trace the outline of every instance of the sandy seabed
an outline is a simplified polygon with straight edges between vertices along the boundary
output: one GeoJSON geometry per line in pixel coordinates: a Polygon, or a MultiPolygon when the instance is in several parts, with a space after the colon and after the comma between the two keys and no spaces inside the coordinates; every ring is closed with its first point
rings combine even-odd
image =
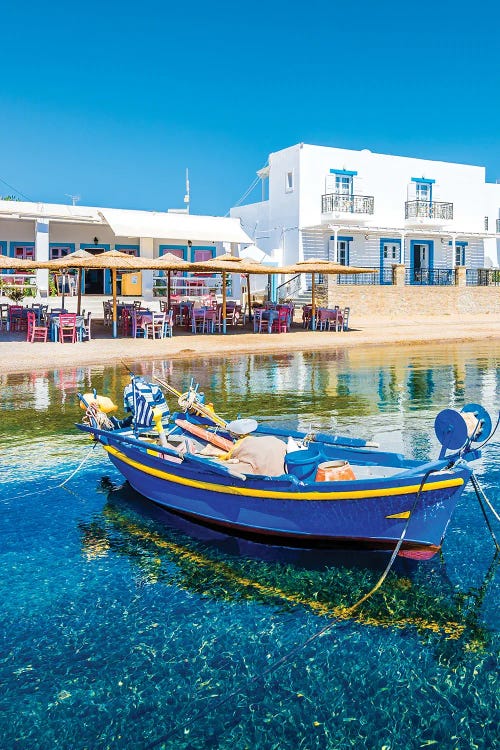
{"type": "Polygon", "coordinates": [[[28,343],[24,339],[25,334],[0,331],[0,373],[22,372],[79,366],[111,364],[121,361],[132,362],[157,359],[188,358],[207,355],[232,356],[245,353],[278,353],[296,351],[313,351],[336,350],[353,347],[371,348],[385,345],[412,344],[419,345],[440,342],[468,342],[491,339],[497,343],[500,339],[500,314],[486,314],[479,315],[436,315],[410,320],[401,320],[394,317],[389,318],[351,319],[349,332],[306,331],[296,323],[287,334],[254,333],[241,328],[229,329],[228,334],[195,334],[175,331],[172,338],[153,340],[124,338],[112,339],[109,328],[94,323],[93,340],[75,344],[42,342],[28,343]]]}

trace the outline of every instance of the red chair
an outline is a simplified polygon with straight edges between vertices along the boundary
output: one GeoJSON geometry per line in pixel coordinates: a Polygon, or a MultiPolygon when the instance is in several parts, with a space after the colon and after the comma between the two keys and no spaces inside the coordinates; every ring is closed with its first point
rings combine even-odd
{"type": "Polygon", "coordinates": [[[48,326],[37,325],[37,315],[33,312],[29,311],[27,314],[27,342],[33,343],[35,341],[42,341],[47,342],[48,332],[48,326]]]}
{"type": "Polygon", "coordinates": [[[289,318],[289,311],[286,309],[279,309],[277,318],[274,318],[271,325],[271,332],[285,333],[288,332],[289,318]]]}
{"type": "Polygon", "coordinates": [[[76,313],[68,313],[59,315],[59,339],[60,343],[68,342],[75,343],[77,338],[76,327],[76,313]]]}
{"type": "Polygon", "coordinates": [[[9,305],[8,313],[9,319],[9,327],[10,331],[21,331],[24,326],[25,328],[26,321],[25,317],[23,321],[22,313],[23,315],[23,306],[15,305],[9,305]]]}

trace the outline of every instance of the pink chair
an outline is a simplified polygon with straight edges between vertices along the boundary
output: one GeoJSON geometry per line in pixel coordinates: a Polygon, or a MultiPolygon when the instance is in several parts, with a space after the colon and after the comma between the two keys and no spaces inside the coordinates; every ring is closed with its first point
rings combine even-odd
{"type": "Polygon", "coordinates": [[[33,343],[35,341],[40,341],[47,342],[48,332],[48,326],[42,326],[37,324],[37,315],[33,312],[29,311],[27,314],[27,342],[33,343]]]}
{"type": "Polygon", "coordinates": [[[76,329],[76,313],[59,314],[59,340],[61,344],[68,340],[71,343],[75,343],[77,338],[76,329]]]}

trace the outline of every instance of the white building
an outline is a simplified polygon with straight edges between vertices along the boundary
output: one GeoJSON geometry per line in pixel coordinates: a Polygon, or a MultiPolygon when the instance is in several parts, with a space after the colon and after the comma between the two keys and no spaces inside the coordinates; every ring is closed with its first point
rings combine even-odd
{"type": "Polygon", "coordinates": [[[407,283],[450,283],[456,266],[465,266],[473,279],[476,269],[498,267],[500,256],[500,184],[486,183],[485,167],[474,166],[373,153],[366,149],[359,151],[303,144],[298,144],[269,155],[268,166],[258,172],[262,185],[262,198],[260,202],[232,208],[231,216],[240,218],[244,229],[263,250],[280,258],[286,264],[317,257],[333,260],[346,264],[380,269],[380,283],[389,283],[392,265],[398,263],[405,264],[407,283]]]}
{"type": "MultiPolygon", "coordinates": [[[[155,212],[0,200],[0,253],[7,256],[41,261],[59,258],[81,248],[95,254],[114,249],[148,258],[157,258],[168,252],[190,262],[206,260],[225,251],[237,254],[239,246],[251,244],[251,240],[241,227],[239,219],[197,215],[175,212],[155,212]]],[[[108,270],[89,269],[82,275],[85,294],[111,294],[111,274],[108,270]]],[[[142,271],[142,293],[147,299],[153,296],[153,271],[142,271]]],[[[48,271],[40,269],[37,273],[37,286],[42,289],[48,288],[48,271]]],[[[216,276],[204,280],[207,286],[218,284],[216,276]]]]}

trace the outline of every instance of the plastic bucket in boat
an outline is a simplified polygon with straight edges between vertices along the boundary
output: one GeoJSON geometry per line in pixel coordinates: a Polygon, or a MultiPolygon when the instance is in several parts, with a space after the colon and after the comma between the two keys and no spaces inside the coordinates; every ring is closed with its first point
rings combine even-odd
{"type": "Polygon", "coordinates": [[[319,458],[319,451],[316,446],[311,446],[307,449],[294,451],[286,454],[285,458],[286,472],[292,474],[302,481],[306,481],[314,477],[319,458]]]}
{"type": "Polygon", "coordinates": [[[317,482],[328,481],[336,481],[355,480],[355,475],[348,461],[344,460],[335,460],[321,463],[318,466],[315,479],[317,482]]]}

